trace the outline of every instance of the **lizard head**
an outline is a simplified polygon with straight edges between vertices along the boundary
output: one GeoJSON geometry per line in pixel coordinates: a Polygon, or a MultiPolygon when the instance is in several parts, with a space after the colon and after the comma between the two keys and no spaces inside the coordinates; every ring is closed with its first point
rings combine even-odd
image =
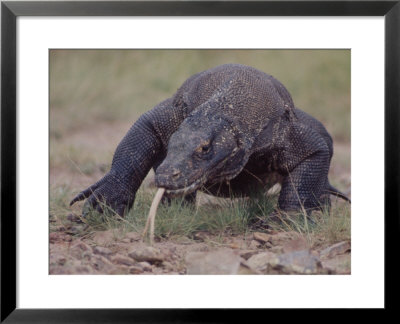
{"type": "Polygon", "coordinates": [[[193,115],[186,119],[175,133],[171,136],[168,146],[167,155],[161,165],[157,168],[155,181],[157,186],[165,188],[169,196],[188,194],[200,188],[206,183],[214,183],[232,179],[241,171],[247,161],[244,146],[240,138],[240,134],[234,126],[232,122],[221,116],[199,116],[193,115]]]}

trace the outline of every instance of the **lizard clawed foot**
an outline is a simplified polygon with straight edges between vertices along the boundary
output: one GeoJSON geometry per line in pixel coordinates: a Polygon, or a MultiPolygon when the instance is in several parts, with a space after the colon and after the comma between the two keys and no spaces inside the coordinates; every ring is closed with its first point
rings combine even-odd
{"type": "Polygon", "coordinates": [[[71,207],[75,202],[87,199],[82,210],[82,216],[86,217],[92,209],[100,213],[104,213],[106,209],[111,211],[123,217],[125,212],[132,207],[134,200],[134,196],[133,191],[127,190],[121,183],[121,186],[116,186],[116,184],[120,184],[120,182],[115,180],[115,176],[110,172],[99,181],[78,194],[70,203],[71,207]]]}

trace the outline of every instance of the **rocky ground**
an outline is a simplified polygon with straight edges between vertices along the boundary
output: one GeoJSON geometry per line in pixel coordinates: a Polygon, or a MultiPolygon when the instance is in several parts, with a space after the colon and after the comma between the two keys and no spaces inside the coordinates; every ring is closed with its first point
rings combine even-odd
{"type": "Polygon", "coordinates": [[[71,226],[62,226],[56,231],[50,233],[50,274],[132,274],[136,275],[149,274],[170,274],[174,275],[191,274],[350,274],[351,264],[351,245],[349,241],[344,241],[328,246],[315,244],[312,250],[305,237],[296,232],[255,232],[240,236],[215,237],[206,232],[197,232],[192,239],[182,237],[176,240],[158,240],[152,246],[141,240],[141,234],[134,232],[123,233],[119,230],[112,230],[96,232],[86,237],[77,237],[73,235],[82,224],[75,224],[71,220],[71,226]]]}

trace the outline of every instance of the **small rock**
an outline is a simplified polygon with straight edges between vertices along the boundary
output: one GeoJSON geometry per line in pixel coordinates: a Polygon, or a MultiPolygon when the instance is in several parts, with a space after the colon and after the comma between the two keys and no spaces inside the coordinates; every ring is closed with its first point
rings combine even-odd
{"type": "Polygon", "coordinates": [[[63,242],[70,242],[72,241],[72,237],[71,236],[66,234],[63,232],[53,232],[49,234],[49,239],[50,243],[63,242]]]}
{"type": "Polygon", "coordinates": [[[89,267],[87,266],[81,266],[83,265],[75,267],[73,273],[78,274],[87,274],[91,273],[91,271],[89,267]]]}
{"type": "Polygon", "coordinates": [[[75,249],[79,249],[83,251],[91,251],[91,247],[82,241],[80,240],[75,240],[73,244],[72,243],[71,248],[75,249]]]}
{"type": "Polygon", "coordinates": [[[71,274],[75,274],[73,270],[74,269],[63,267],[65,266],[53,266],[55,267],[50,267],[49,272],[52,275],[60,275],[71,274]]]}
{"type": "Polygon", "coordinates": [[[240,266],[240,256],[232,250],[223,249],[218,251],[208,252],[191,252],[186,255],[186,262],[187,274],[193,275],[198,274],[237,274],[240,266]]]}
{"type": "Polygon", "coordinates": [[[281,254],[284,253],[284,249],[283,246],[274,246],[270,248],[269,251],[277,254],[281,254]]]}
{"type": "Polygon", "coordinates": [[[276,254],[268,251],[269,252],[262,252],[254,255],[247,260],[247,262],[248,266],[256,270],[266,273],[270,270],[271,264],[272,262],[276,263],[278,259],[276,254]]]}
{"type": "Polygon", "coordinates": [[[65,265],[65,264],[67,260],[67,258],[63,255],[59,255],[55,256],[56,257],[50,259],[50,262],[53,263],[54,263],[61,266],[65,265]]]}
{"type": "Polygon", "coordinates": [[[141,267],[144,271],[152,271],[152,267],[150,263],[143,261],[144,262],[139,262],[137,265],[141,267]]]}
{"type": "Polygon", "coordinates": [[[280,232],[276,234],[270,236],[269,242],[273,245],[275,246],[279,245],[282,246],[286,244],[287,244],[288,241],[295,240],[303,237],[299,233],[292,231],[289,232],[280,232]]]}
{"type": "Polygon", "coordinates": [[[239,252],[240,256],[244,259],[247,260],[252,256],[260,252],[257,250],[243,250],[239,252]]]}
{"type": "Polygon", "coordinates": [[[128,254],[129,256],[137,261],[141,262],[142,261],[146,261],[152,263],[162,262],[164,260],[164,256],[162,254],[160,250],[153,247],[147,246],[143,247],[140,247],[136,249],[128,254]]]}
{"type": "Polygon", "coordinates": [[[263,273],[257,270],[252,268],[246,261],[242,259],[240,265],[238,272],[239,275],[257,274],[261,274],[263,273]]]}
{"type": "Polygon", "coordinates": [[[49,235],[49,239],[50,243],[54,243],[61,240],[60,235],[60,233],[56,232],[51,232],[49,235]]]}
{"type": "Polygon", "coordinates": [[[245,239],[241,237],[233,237],[229,239],[230,242],[229,247],[235,249],[246,249],[247,247],[247,243],[245,239]]]}
{"type": "Polygon", "coordinates": [[[161,246],[159,250],[160,250],[161,255],[162,255],[164,260],[168,259],[169,261],[172,258],[173,252],[176,249],[172,247],[162,246],[161,246]]]}
{"type": "Polygon", "coordinates": [[[271,262],[271,264],[274,269],[286,274],[316,274],[320,272],[322,268],[322,265],[318,257],[312,254],[311,254],[309,250],[304,250],[302,251],[297,251],[283,254],[278,256],[278,259],[271,262]]]}
{"type": "Polygon", "coordinates": [[[333,245],[321,251],[320,254],[321,259],[326,259],[331,258],[337,255],[346,253],[347,252],[351,250],[351,247],[350,242],[346,241],[344,241],[333,245]]]}
{"type": "Polygon", "coordinates": [[[97,246],[93,248],[93,253],[96,254],[104,256],[108,256],[114,253],[109,249],[104,247],[98,246],[97,246]]]}
{"type": "Polygon", "coordinates": [[[270,239],[270,235],[260,232],[254,232],[253,234],[253,238],[258,241],[262,243],[265,243],[269,241],[270,239]]]}
{"type": "Polygon", "coordinates": [[[92,249],[85,243],[80,240],[75,240],[71,245],[70,251],[70,255],[79,260],[85,259],[90,260],[92,252],[92,249]]]}
{"type": "Polygon", "coordinates": [[[67,215],[67,220],[72,221],[70,222],[81,223],[79,224],[83,223],[81,219],[78,215],[72,213],[67,215]]]}
{"type": "Polygon", "coordinates": [[[261,245],[261,243],[255,240],[252,240],[249,245],[249,248],[253,250],[254,250],[260,247],[261,245]]]}
{"type": "Polygon", "coordinates": [[[251,268],[244,266],[241,264],[240,266],[237,274],[240,275],[249,275],[260,274],[262,273],[258,272],[255,270],[251,268]]]}
{"type": "Polygon", "coordinates": [[[304,237],[299,235],[298,237],[292,237],[294,238],[284,243],[282,248],[284,253],[287,253],[296,251],[307,250],[309,247],[309,245],[307,241],[304,237]]]}
{"type": "Polygon", "coordinates": [[[110,260],[112,263],[117,264],[129,266],[133,266],[135,263],[135,261],[131,258],[128,257],[121,254],[116,254],[110,258],[110,260]]]}
{"type": "Polygon", "coordinates": [[[67,233],[72,235],[76,235],[81,233],[83,229],[83,226],[71,226],[71,228],[70,226],[66,232],[67,233]]]}
{"type": "Polygon", "coordinates": [[[199,231],[194,234],[194,238],[195,240],[206,241],[210,239],[210,234],[208,232],[204,231],[199,231]]]}
{"type": "Polygon", "coordinates": [[[131,240],[129,238],[125,238],[120,241],[123,243],[131,243],[131,240]]]}
{"type": "Polygon", "coordinates": [[[162,263],[162,267],[166,269],[167,270],[173,270],[174,268],[173,264],[167,261],[163,261],[162,263]]]}
{"type": "Polygon", "coordinates": [[[95,232],[92,238],[96,245],[104,246],[108,246],[109,245],[115,241],[115,236],[113,230],[106,230],[108,231],[103,231],[95,232]]]}
{"type": "Polygon", "coordinates": [[[328,270],[332,273],[337,274],[351,274],[351,256],[348,252],[348,254],[344,254],[338,255],[330,259],[322,261],[322,264],[323,268],[328,270]]]}
{"type": "Polygon", "coordinates": [[[143,273],[143,269],[144,270],[142,267],[138,266],[133,266],[129,267],[129,273],[134,274],[138,274],[143,273]]]}
{"type": "Polygon", "coordinates": [[[84,251],[86,252],[83,252],[81,256],[82,258],[82,259],[90,261],[88,260],[91,260],[92,254],[92,253],[88,251],[84,251]]]}
{"type": "Polygon", "coordinates": [[[121,265],[123,266],[119,266],[112,269],[107,273],[110,274],[119,275],[124,274],[129,274],[130,272],[130,271],[129,267],[125,266],[121,265]]]}
{"type": "Polygon", "coordinates": [[[141,234],[136,232],[128,232],[127,234],[126,232],[125,238],[129,239],[131,243],[132,242],[141,240],[141,234]]]}
{"type": "Polygon", "coordinates": [[[102,272],[103,273],[107,273],[113,270],[114,269],[114,265],[106,258],[100,255],[93,255],[93,256],[90,262],[94,269],[102,272]]]}
{"type": "Polygon", "coordinates": [[[176,238],[174,238],[175,241],[180,244],[184,245],[188,245],[193,244],[193,240],[185,236],[179,236],[176,238]]]}

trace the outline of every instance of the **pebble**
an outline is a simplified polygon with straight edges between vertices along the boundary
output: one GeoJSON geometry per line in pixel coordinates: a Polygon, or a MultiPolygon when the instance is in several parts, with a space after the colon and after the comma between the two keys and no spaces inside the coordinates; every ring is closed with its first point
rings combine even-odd
{"type": "Polygon", "coordinates": [[[66,233],[73,235],[76,235],[82,232],[83,228],[83,226],[72,226],[67,229],[69,230],[66,230],[66,233]]]}
{"type": "Polygon", "coordinates": [[[262,242],[260,243],[265,243],[269,241],[270,239],[270,235],[260,232],[254,232],[253,234],[253,238],[257,241],[262,242]]]}
{"type": "Polygon", "coordinates": [[[54,243],[60,240],[60,233],[55,232],[51,232],[49,235],[49,239],[50,243],[54,243]]]}
{"type": "Polygon", "coordinates": [[[96,254],[104,256],[108,256],[114,253],[109,249],[104,247],[98,246],[97,246],[93,248],[93,253],[96,254]]]}
{"type": "Polygon", "coordinates": [[[50,243],[63,242],[70,242],[72,241],[72,237],[71,236],[66,234],[62,232],[53,232],[49,234],[49,239],[50,243]]]}
{"type": "Polygon", "coordinates": [[[329,271],[334,274],[351,274],[351,254],[348,253],[344,254],[338,255],[330,259],[324,260],[322,262],[322,266],[329,271]]]}
{"type": "Polygon", "coordinates": [[[94,269],[100,271],[105,272],[109,272],[115,269],[115,266],[106,258],[100,255],[93,255],[93,256],[90,262],[94,269]]]}
{"type": "Polygon", "coordinates": [[[75,214],[71,214],[73,213],[67,215],[67,220],[71,221],[72,222],[79,223],[83,223],[80,217],[75,214]]]}
{"type": "Polygon", "coordinates": [[[281,254],[284,253],[284,249],[283,246],[274,246],[270,248],[269,251],[277,254],[281,254]]]}
{"type": "Polygon", "coordinates": [[[141,234],[136,232],[128,232],[127,234],[126,232],[125,238],[130,240],[130,242],[138,241],[141,240],[141,234]]]}
{"type": "Polygon", "coordinates": [[[145,271],[151,271],[152,269],[152,267],[150,263],[143,261],[144,262],[140,262],[139,261],[138,266],[143,267],[141,268],[145,271]]]}
{"type": "Polygon", "coordinates": [[[109,245],[115,241],[115,237],[114,232],[113,230],[106,230],[108,231],[103,231],[95,232],[92,238],[92,239],[96,245],[104,246],[108,246],[109,245]]]}
{"type": "Polygon", "coordinates": [[[289,232],[280,232],[276,234],[270,236],[270,243],[275,246],[277,245],[281,245],[282,246],[291,240],[295,240],[302,237],[299,233],[292,231],[289,232]]]}
{"type": "Polygon", "coordinates": [[[115,267],[108,273],[111,274],[118,275],[125,274],[129,274],[130,272],[129,267],[121,265],[122,266],[115,267]]]}
{"type": "Polygon", "coordinates": [[[199,231],[194,234],[194,239],[197,240],[204,241],[202,242],[209,240],[210,238],[210,234],[208,232],[204,231],[199,231]]]}
{"type": "Polygon", "coordinates": [[[163,261],[162,263],[162,267],[166,269],[167,270],[173,270],[174,268],[173,264],[167,261],[163,261]]]}
{"type": "Polygon", "coordinates": [[[133,266],[135,263],[135,261],[133,259],[126,256],[120,254],[116,254],[110,258],[110,261],[115,264],[117,264],[129,266],[133,266]]]}
{"type": "Polygon", "coordinates": [[[138,274],[143,273],[143,269],[139,266],[133,266],[129,267],[129,273],[134,274],[138,274]]]}
{"type": "Polygon", "coordinates": [[[90,251],[92,250],[91,247],[82,241],[80,240],[75,240],[75,241],[71,246],[71,248],[75,249],[79,249],[83,251],[90,251]]]}
{"type": "Polygon", "coordinates": [[[268,252],[262,252],[254,255],[250,257],[247,261],[247,263],[249,267],[262,272],[266,273],[270,270],[272,261],[273,262],[277,262],[277,255],[274,253],[270,252],[266,251],[268,252]]]}
{"type": "Polygon", "coordinates": [[[306,250],[309,248],[309,245],[307,241],[304,237],[299,235],[298,237],[295,237],[292,239],[283,244],[283,252],[286,253],[297,251],[306,250]]]}
{"type": "Polygon", "coordinates": [[[91,273],[91,271],[89,267],[88,266],[84,266],[80,265],[82,266],[76,266],[75,269],[74,273],[79,274],[87,274],[91,273]]]}
{"type": "Polygon", "coordinates": [[[142,261],[146,261],[152,263],[162,262],[164,260],[164,256],[161,254],[160,250],[153,247],[147,246],[139,248],[138,248],[128,254],[129,256],[137,261],[141,262],[142,261]]]}
{"type": "Polygon", "coordinates": [[[250,275],[257,274],[261,274],[263,273],[251,267],[245,260],[241,260],[241,263],[237,274],[242,275],[247,275],[252,274],[250,275]]]}
{"type": "Polygon", "coordinates": [[[347,252],[351,250],[351,246],[349,242],[348,241],[344,241],[335,244],[321,251],[320,254],[321,259],[326,259],[331,258],[337,255],[346,253],[347,252]]]}
{"type": "Polygon", "coordinates": [[[286,253],[279,255],[278,259],[273,261],[271,264],[274,269],[286,274],[316,274],[322,271],[322,265],[318,257],[314,255],[308,250],[303,250],[301,251],[297,251],[286,253]]]}
{"type": "Polygon", "coordinates": [[[239,252],[240,256],[244,259],[247,260],[251,257],[259,252],[258,250],[244,250],[239,252]]]}
{"type": "Polygon", "coordinates": [[[187,274],[193,275],[208,274],[223,274],[227,275],[232,274],[237,274],[240,266],[241,259],[238,253],[228,249],[222,249],[217,251],[209,252],[191,252],[186,255],[186,262],[187,274]]]}
{"type": "Polygon", "coordinates": [[[261,243],[256,240],[252,240],[249,245],[249,248],[254,250],[255,249],[259,248],[261,245],[261,243]]]}

